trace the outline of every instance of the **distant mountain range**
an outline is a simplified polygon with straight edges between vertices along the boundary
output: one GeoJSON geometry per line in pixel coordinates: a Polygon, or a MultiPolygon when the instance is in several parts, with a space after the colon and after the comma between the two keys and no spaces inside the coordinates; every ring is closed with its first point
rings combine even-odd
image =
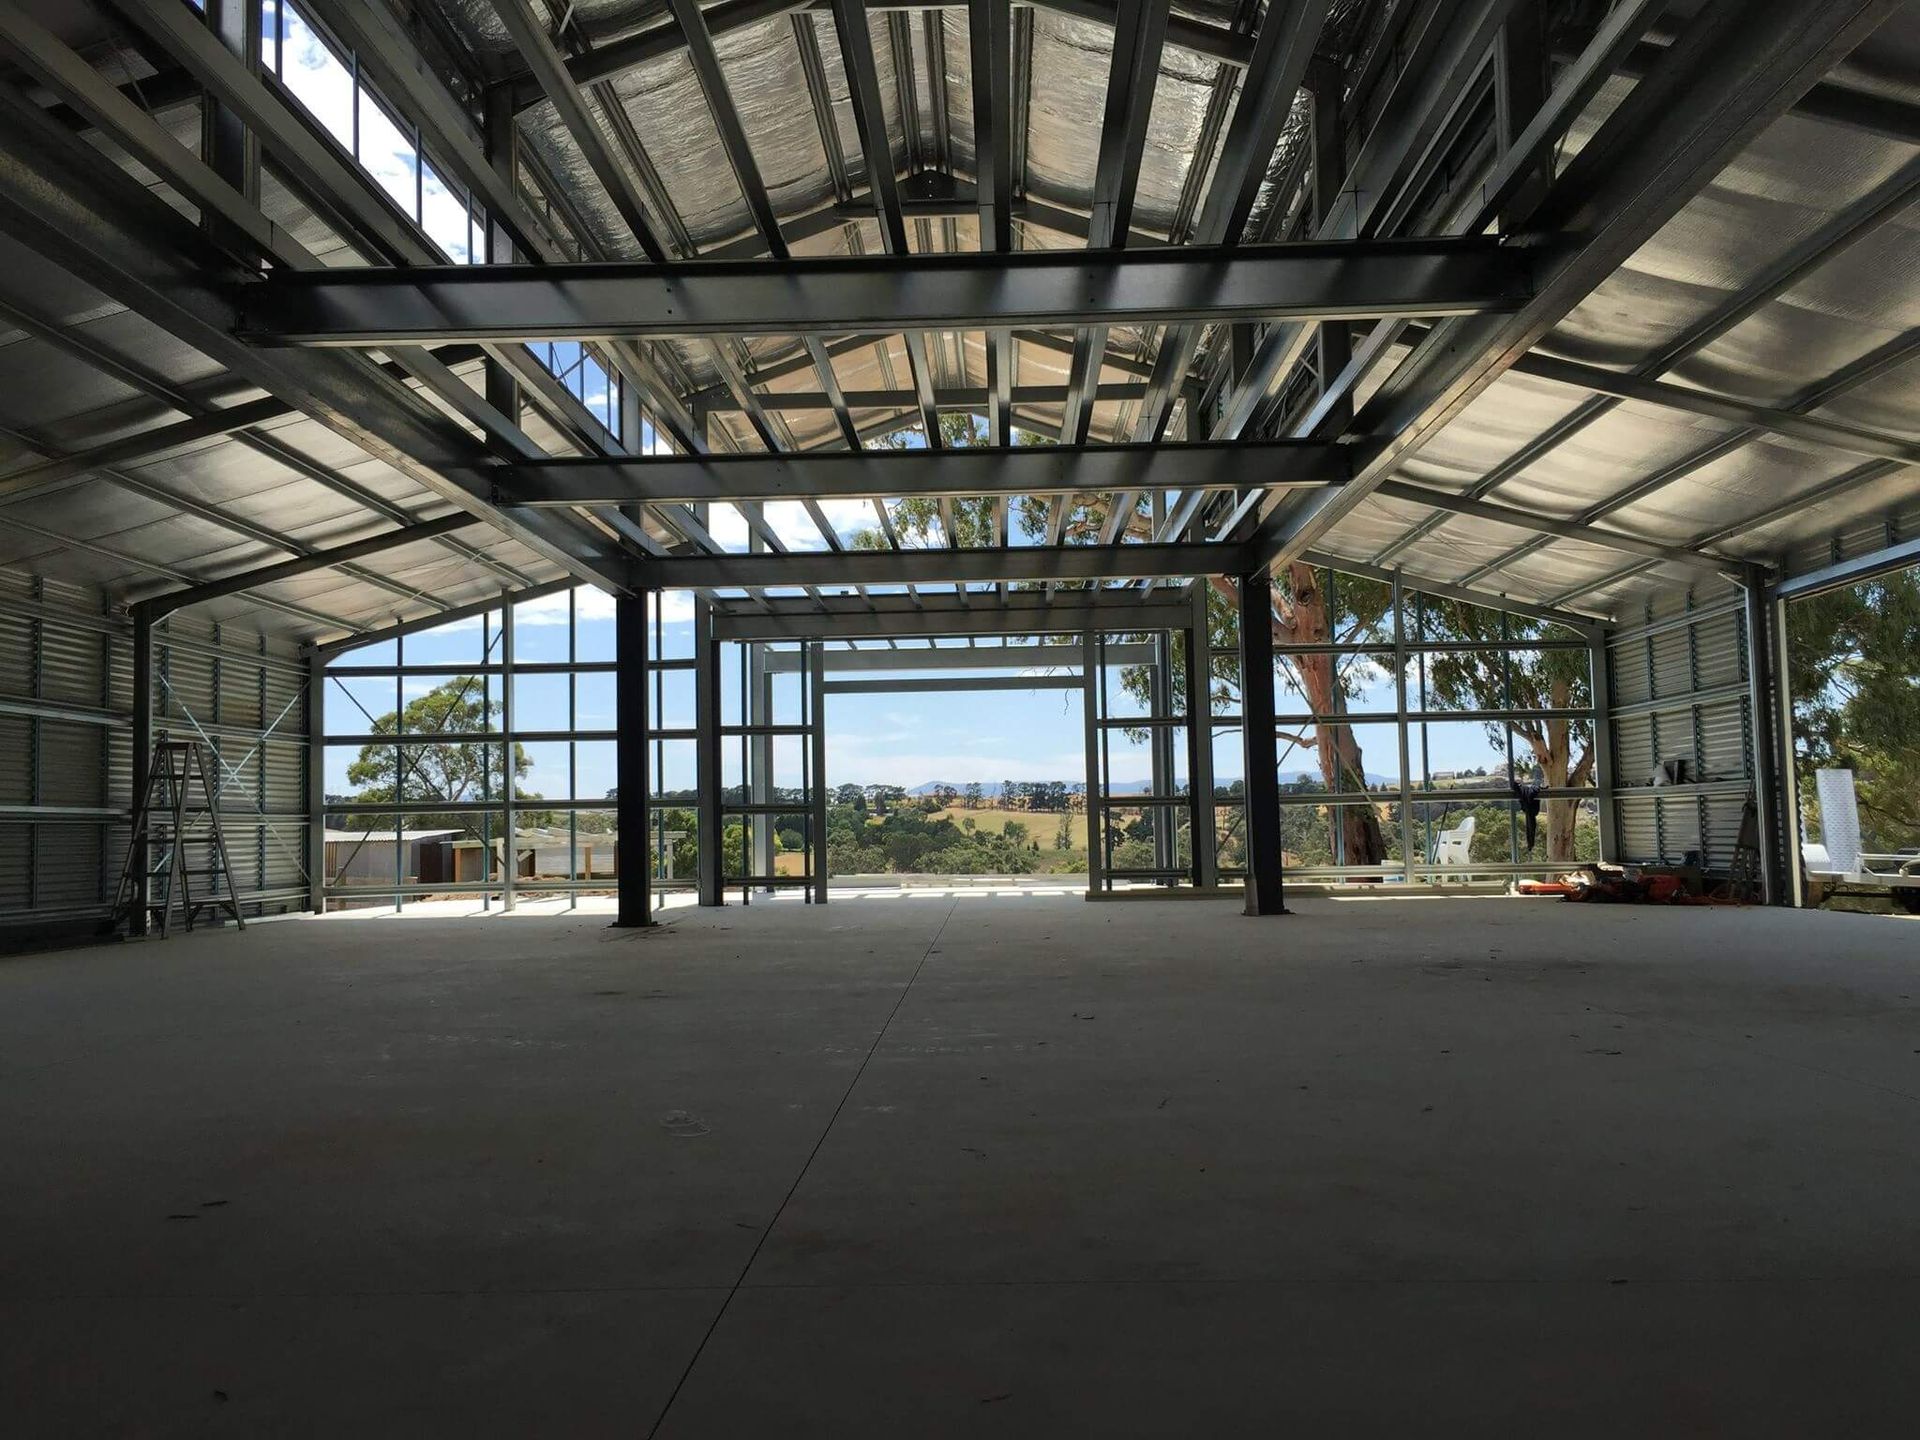
{"type": "MultiPolygon", "coordinates": [[[[922,797],[932,795],[944,789],[950,789],[962,795],[966,792],[966,782],[949,782],[931,781],[912,787],[907,792],[910,797],[922,797]]],[[[1111,787],[1111,793],[1124,794],[1150,793],[1151,781],[1142,780],[1133,782],[1118,782],[1111,787]]],[[[1079,793],[1085,789],[1085,780],[1054,782],[1039,782],[1017,781],[1019,785],[1034,783],[1063,783],[1071,793],[1079,793]]],[[[999,799],[1000,782],[980,782],[984,798],[999,799]]]]}
{"type": "MultiPolygon", "coordinates": [[[[914,797],[928,796],[949,788],[964,795],[966,787],[964,783],[932,781],[910,788],[907,793],[914,797]]],[[[1285,767],[1281,771],[1281,784],[1319,783],[1318,772],[1285,767]]],[[[1112,794],[1143,794],[1152,791],[1151,781],[1144,780],[1115,782],[1109,789],[1112,794]]],[[[1364,772],[1368,787],[1395,786],[1398,782],[1394,778],[1372,772],[1364,772]]],[[[983,794],[990,799],[998,799],[999,783],[982,782],[983,794]]],[[[1078,793],[1085,788],[1084,780],[1065,782],[1071,792],[1078,793]]]]}

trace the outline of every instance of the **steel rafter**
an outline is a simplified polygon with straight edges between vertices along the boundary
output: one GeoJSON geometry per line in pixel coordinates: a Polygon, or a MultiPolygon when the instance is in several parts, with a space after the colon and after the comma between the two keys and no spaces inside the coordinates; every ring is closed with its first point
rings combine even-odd
{"type": "MultiPolygon", "coordinates": [[[[1119,0],[1108,76],[1100,147],[1095,170],[1087,248],[1097,250],[1126,248],[1168,20],[1168,0],[1119,0]]],[[[1093,324],[1078,330],[1070,363],[1062,436],[1072,444],[1085,444],[1091,422],[1090,392],[1098,381],[1101,360],[1107,348],[1108,327],[1093,324]]],[[[1049,523],[1049,542],[1057,542],[1067,505],[1055,505],[1049,523]]]]}
{"type": "Polygon", "coordinates": [[[1742,561],[1654,541],[1569,520],[1564,520],[1388,478],[1380,482],[1374,493],[1385,498],[1404,501],[1451,514],[1466,516],[1540,534],[1639,555],[1661,562],[1722,574],[1742,568],[1742,561]]]}
{"type": "Polygon", "coordinates": [[[1753,0],[1716,6],[1698,16],[1658,69],[1627,97],[1555,181],[1527,223],[1532,230],[1581,237],[1544,260],[1535,298],[1514,315],[1440,325],[1403,368],[1409,383],[1371,402],[1356,423],[1383,437],[1356,470],[1356,480],[1320,503],[1267,504],[1252,542],[1262,565],[1281,565],[1311,545],[1540,339],[1845,53],[1896,8],[1892,0],[1848,0],[1811,15],[1789,0],[1753,0]]]}
{"type": "MultiPolygon", "coordinates": [[[[1766,436],[1767,432],[1753,428],[1735,431],[1688,454],[1630,486],[1595,503],[1575,517],[1579,523],[1592,524],[1647,497],[1766,436]]],[[[1794,416],[1814,410],[1920,358],[1920,330],[1910,330],[1793,398],[1783,411],[1794,416]]],[[[1468,578],[1474,582],[1544,547],[1545,539],[1525,543],[1478,567],[1468,578]]],[[[1851,473],[1888,474],[1905,467],[1905,461],[1883,461],[1851,473]]]]}
{"type": "MultiPolygon", "coordinates": [[[[983,638],[1082,632],[1089,629],[1147,631],[1176,627],[1192,617],[1187,599],[1142,601],[1138,592],[1112,589],[1066,590],[1049,599],[1037,591],[1009,591],[1002,602],[989,603],[939,591],[916,597],[882,594],[865,599],[828,595],[818,605],[771,597],[763,610],[734,609],[727,601],[716,602],[713,614],[714,637],[721,640],[983,638]]],[[[940,663],[988,667],[998,664],[995,648],[939,650],[940,663]]],[[[875,663],[909,670],[926,661],[912,652],[874,651],[875,663]]],[[[1060,646],[1062,664],[1078,664],[1079,646],[1060,646]]]]}
{"type": "MultiPolygon", "coordinates": [[[[1655,380],[1714,343],[1830,261],[1903,212],[1920,194],[1920,161],[1912,163],[1795,247],[1724,304],[1628,373],[1626,380],[1655,380]]],[[[1490,493],[1624,402],[1605,394],[1594,396],[1485,475],[1470,491],[1475,499],[1490,493]]],[[[1373,559],[1380,564],[1442,526],[1445,516],[1439,516],[1410,530],[1373,559]]]]}
{"type": "Polygon", "coordinates": [[[1609,396],[1722,421],[1745,428],[1762,430],[1822,453],[1836,450],[1872,458],[1894,459],[1920,465],[1920,442],[1866,428],[1752,403],[1692,387],[1643,378],[1593,365],[1535,353],[1523,357],[1512,367],[1515,372],[1609,396]]]}
{"type": "MultiPolygon", "coordinates": [[[[577,84],[607,79],[651,60],[676,53],[685,43],[676,25],[655,26],[601,46],[568,62],[577,84]]],[[[1241,69],[1249,64],[1251,48],[1244,37],[1219,26],[1177,15],[1169,20],[1167,42],[1241,69]]],[[[778,16],[802,10],[827,8],[822,0],[725,0],[708,11],[707,24],[716,36],[755,26],[778,16]]],[[[1115,8],[1103,0],[1020,0],[1016,8],[1035,6],[1108,27],[1115,24],[1115,8]]],[[[540,97],[529,76],[512,80],[517,103],[524,107],[538,102],[540,97]]],[[[916,9],[976,8],[962,0],[935,0],[916,9]]],[[[897,5],[860,0],[864,8],[879,11],[895,9],[897,5]]]]}
{"type": "Polygon", "coordinates": [[[234,341],[237,319],[226,292],[227,261],[189,221],[22,98],[0,92],[0,208],[11,234],[66,270],[262,389],[296,400],[307,413],[464,511],[490,519],[564,569],[616,589],[626,588],[626,557],[590,532],[559,517],[504,518],[490,508],[478,484],[451,478],[482,463],[486,448],[417,394],[394,382],[364,358],[270,355],[234,341]]]}
{"type": "MultiPolygon", "coordinates": [[[[865,7],[857,0],[833,0],[832,7],[837,41],[848,82],[850,102],[861,147],[867,183],[889,261],[878,265],[865,262],[867,274],[899,270],[910,253],[900,202],[891,141],[887,133],[865,7]]],[[[906,349],[922,427],[929,449],[942,447],[929,358],[921,330],[942,327],[938,324],[914,324],[912,316],[898,315],[892,320],[847,328],[900,333],[906,349]]],[[[950,512],[943,515],[950,545],[957,542],[950,512]]],[[[805,333],[823,333],[826,328],[807,324],[785,327],[805,333]]],[[[840,303],[851,304],[850,297],[840,296],[840,303]]]]}
{"type": "MultiPolygon", "coordinates": [[[[1212,181],[1189,242],[1202,245],[1236,245],[1246,227],[1258,190],[1302,83],[1328,8],[1328,0],[1285,0],[1270,7],[1255,45],[1255,64],[1235,106],[1212,181]]],[[[1136,420],[1133,439],[1142,441],[1159,438],[1190,369],[1202,334],[1198,329],[1184,327],[1164,335],[1152,372],[1152,391],[1136,420]]]]}
{"type": "Polygon", "coordinates": [[[1229,490],[1245,485],[1250,470],[1275,488],[1341,484],[1348,472],[1349,447],[1325,443],[1285,441],[1236,444],[971,447],[943,451],[806,451],[775,456],[645,457],[622,461],[564,458],[495,467],[488,471],[495,502],[504,506],[597,507],[636,503],[760,502],[799,499],[1045,495],[1170,489],[1229,490]]]}
{"type": "Polygon", "coordinates": [[[196,604],[252,590],[403,547],[431,540],[445,534],[485,522],[471,515],[458,513],[313,552],[289,560],[202,582],[182,589],[145,597],[141,602],[153,618],[196,604]]]}
{"type": "Polygon", "coordinates": [[[1234,567],[1250,555],[1241,544],[1160,544],[1035,546],[953,549],[707,555],[634,561],[635,584],[664,589],[798,586],[955,585],[1149,578],[1180,578],[1237,572],[1234,567]]]}

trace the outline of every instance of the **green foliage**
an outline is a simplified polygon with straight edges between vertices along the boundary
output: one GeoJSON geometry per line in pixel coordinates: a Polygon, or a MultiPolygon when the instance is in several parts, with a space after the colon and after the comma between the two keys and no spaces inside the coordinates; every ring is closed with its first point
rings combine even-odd
{"type": "Polygon", "coordinates": [[[1810,828],[1818,833],[1812,771],[1822,768],[1852,768],[1860,804],[1862,839],[1868,850],[1891,852],[1920,843],[1920,567],[1791,603],[1788,609],[1789,678],[1794,699],[1796,760],[1810,828]]]}
{"type": "MultiPolygon", "coordinates": [[[[484,676],[456,676],[373,722],[369,733],[395,736],[397,742],[364,745],[347,770],[355,811],[345,816],[347,828],[386,828],[393,821],[379,809],[396,804],[502,800],[505,793],[505,755],[501,744],[484,742],[408,743],[407,736],[482,734],[498,724],[500,706],[488,701],[484,676]]],[[[452,810],[443,814],[411,812],[403,816],[406,829],[456,829],[479,835],[479,816],[452,810]]],[[[514,745],[514,774],[517,780],[532,768],[523,746],[514,745]]],[[[553,823],[553,812],[525,810],[518,822],[525,825],[553,823]]],[[[540,799],[521,790],[520,800],[540,799]]]]}
{"type": "Polygon", "coordinates": [[[866,819],[849,807],[832,806],[828,814],[828,857],[830,874],[910,873],[933,874],[1027,874],[1035,868],[1033,852],[1026,841],[1024,825],[1008,825],[1017,835],[979,831],[969,820],[959,824],[948,818],[935,819],[921,806],[896,806],[882,818],[866,819]]]}

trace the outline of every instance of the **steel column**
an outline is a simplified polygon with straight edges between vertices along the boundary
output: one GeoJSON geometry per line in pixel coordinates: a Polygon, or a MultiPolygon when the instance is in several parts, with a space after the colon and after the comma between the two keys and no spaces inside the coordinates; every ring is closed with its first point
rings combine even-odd
{"type": "Polygon", "coordinates": [[[715,636],[711,606],[705,599],[696,599],[694,620],[696,787],[696,822],[698,834],[697,892],[699,905],[710,907],[724,905],[721,809],[722,766],[720,729],[721,693],[719,642],[715,636]]]}
{"type": "Polygon", "coordinates": [[[1775,672],[1777,606],[1767,595],[1765,575],[1750,571],[1743,596],[1754,769],[1753,779],[1760,860],[1762,898],[1770,906],[1790,905],[1792,887],[1784,881],[1786,868],[1794,863],[1798,843],[1797,818],[1782,811],[1781,776],[1794,768],[1789,729],[1784,748],[1774,701],[1775,686],[1784,686],[1786,672],[1775,672]]]}
{"type": "Polygon", "coordinates": [[[1613,723],[1614,717],[1610,652],[1611,632],[1597,629],[1589,633],[1590,689],[1593,705],[1595,776],[1598,813],[1598,847],[1600,860],[1605,863],[1618,863],[1621,853],[1618,825],[1616,760],[1614,748],[1613,723]]]}
{"type": "Polygon", "coordinates": [[[1771,606],[1771,665],[1773,676],[1773,728],[1780,757],[1776,778],[1780,828],[1784,851],[1779,898],[1775,902],[1799,908],[1807,904],[1807,883],[1801,845],[1801,815],[1791,680],[1787,600],[1775,599],[1771,606]]]}
{"type": "MultiPolygon", "coordinates": [[[[746,694],[743,700],[749,724],[757,727],[772,724],[772,680],[766,669],[765,644],[751,641],[746,646],[746,694]]],[[[755,805],[770,804],[773,799],[773,737],[769,734],[750,734],[747,743],[747,791],[750,802],[755,805]]],[[[774,874],[775,834],[770,817],[757,814],[752,830],[752,874],[767,876],[774,874]]],[[[771,894],[771,886],[762,888],[771,894]]]]}
{"type": "Polygon", "coordinates": [[[1211,657],[1208,585],[1201,583],[1193,586],[1193,619],[1186,629],[1183,660],[1189,750],[1191,854],[1193,884],[1207,890],[1217,884],[1217,866],[1213,776],[1212,772],[1211,657]]]}
{"type": "Polygon", "coordinates": [[[308,909],[316,914],[325,914],[326,851],[325,847],[326,809],[325,759],[326,755],[325,712],[326,661],[317,654],[307,657],[306,700],[307,773],[306,780],[308,882],[308,909]]]}
{"type": "MultiPolygon", "coordinates": [[[[150,779],[150,761],[153,745],[153,620],[147,608],[137,604],[131,608],[132,636],[132,720],[130,731],[132,753],[130,810],[135,811],[144,802],[150,779]]],[[[149,872],[150,860],[145,843],[130,836],[130,844],[134,849],[134,905],[129,927],[131,936],[145,936],[148,932],[149,872]]]]}
{"type": "Polygon", "coordinates": [[[648,748],[649,717],[648,608],[659,598],[644,591],[616,598],[616,703],[618,735],[616,743],[617,794],[616,798],[617,868],[617,910],[614,925],[625,929],[652,925],[652,848],[650,818],[651,777],[648,748]]]}
{"type": "Polygon", "coordinates": [[[1084,801],[1089,847],[1088,872],[1088,898],[1097,898],[1106,888],[1104,856],[1105,808],[1101,798],[1104,782],[1101,760],[1102,664],[1100,631],[1089,630],[1083,634],[1081,643],[1086,787],[1084,801]]]}
{"type": "Polygon", "coordinates": [[[1405,880],[1410,887],[1414,884],[1416,873],[1416,831],[1413,819],[1407,689],[1407,674],[1409,655],[1404,585],[1397,571],[1392,580],[1391,605],[1394,630],[1396,728],[1400,776],[1399,793],[1401,812],[1400,822],[1405,880]]]}
{"type": "Polygon", "coordinates": [[[817,641],[806,645],[806,680],[809,698],[808,711],[811,728],[806,740],[811,750],[809,809],[812,820],[809,842],[813,876],[812,897],[814,903],[825,904],[828,899],[828,848],[827,835],[828,787],[826,775],[826,738],[824,646],[817,641]]]}
{"type": "Polygon", "coordinates": [[[1245,830],[1247,849],[1244,914],[1255,916],[1285,914],[1280,816],[1271,577],[1263,572],[1239,577],[1239,643],[1242,726],[1245,755],[1245,830]]]}

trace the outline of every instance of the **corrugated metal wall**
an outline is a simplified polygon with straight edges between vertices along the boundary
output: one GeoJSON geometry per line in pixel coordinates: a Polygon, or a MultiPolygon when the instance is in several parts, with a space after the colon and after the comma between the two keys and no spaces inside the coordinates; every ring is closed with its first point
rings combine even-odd
{"type": "MultiPolygon", "coordinates": [[[[110,907],[125,854],[133,772],[131,632],[127,619],[84,590],[0,570],[0,920],[100,915],[110,907]]],[[[303,665],[289,644],[227,634],[177,615],[155,630],[155,730],[209,742],[220,758],[220,806],[238,888],[253,914],[300,907],[305,903],[304,815],[307,756],[303,665]]]]}
{"type": "Polygon", "coordinates": [[[1644,623],[1617,631],[1607,641],[1615,792],[1613,803],[1620,861],[1679,865],[1692,857],[1710,871],[1725,871],[1732,859],[1755,769],[1749,689],[1749,655],[1743,610],[1738,599],[1693,610],[1685,600],[1650,608],[1644,623]],[[1655,786],[1651,782],[1663,761],[1685,759],[1689,778],[1685,784],[1655,786]]]}

